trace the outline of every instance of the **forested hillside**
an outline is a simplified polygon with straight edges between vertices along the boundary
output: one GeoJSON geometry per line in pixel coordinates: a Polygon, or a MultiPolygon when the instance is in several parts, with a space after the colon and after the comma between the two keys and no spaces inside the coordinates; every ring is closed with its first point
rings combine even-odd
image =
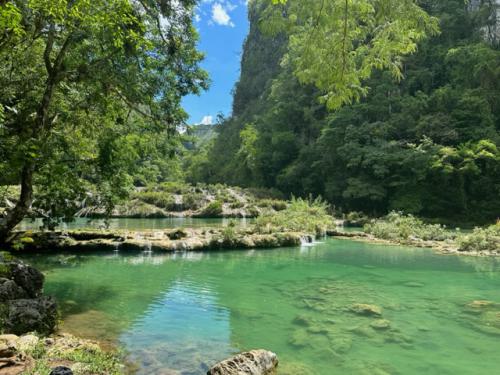
{"type": "Polygon", "coordinates": [[[314,86],[301,84],[287,66],[281,68],[280,61],[287,48],[287,34],[265,35],[260,28],[262,14],[259,2],[251,2],[249,12],[250,32],[245,43],[240,78],[234,93],[233,115],[217,126],[219,135],[190,167],[190,179],[195,182],[221,182],[243,186],[261,186],[278,189],[287,194],[301,195],[321,195],[344,211],[364,211],[370,214],[382,214],[391,210],[400,210],[429,218],[442,218],[472,222],[482,222],[495,219],[500,213],[500,53],[497,45],[485,39],[485,29],[491,21],[491,2],[484,1],[480,7],[472,9],[462,0],[428,0],[421,2],[425,10],[439,19],[440,34],[419,43],[417,53],[405,58],[403,68],[404,79],[398,82],[390,72],[378,71],[367,83],[369,94],[360,101],[331,112],[318,100],[322,93],[314,86]]]}

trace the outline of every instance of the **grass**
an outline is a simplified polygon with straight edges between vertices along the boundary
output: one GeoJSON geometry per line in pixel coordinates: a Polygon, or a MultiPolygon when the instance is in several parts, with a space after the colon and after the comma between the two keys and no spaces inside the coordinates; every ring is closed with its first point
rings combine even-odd
{"type": "Polygon", "coordinates": [[[25,374],[30,375],[49,375],[53,366],[54,368],[54,362],[69,362],[74,364],[71,366],[75,375],[86,375],[97,374],[116,375],[124,373],[122,365],[118,353],[112,353],[103,351],[96,345],[89,343],[77,343],[77,339],[73,339],[75,344],[73,347],[68,346],[63,348],[53,347],[46,346],[42,338],[39,343],[28,354],[32,356],[35,360],[35,366],[25,374]]]}
{"type": "Polygon", "coordinates": [[[328,204],[319,198],[314,200],[311,198],[309,199],[293,198],[286,209],[276,212],[264,213],[256,219],[256,228],[259,232],[268,233],[275,231],[291,231],[311,233],[318,235],[324,234],[327,228],[333,224],[333,218],[328,213],[328,204]]]}

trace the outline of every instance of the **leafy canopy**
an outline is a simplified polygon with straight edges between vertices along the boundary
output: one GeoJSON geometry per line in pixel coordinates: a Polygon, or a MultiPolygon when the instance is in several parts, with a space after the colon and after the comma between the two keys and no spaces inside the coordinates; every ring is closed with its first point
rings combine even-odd
{"type": "Polygon", "coordinates": [[[300,82],[306,84],[314,84],[323,94],[320,99],[329,109],[334,110],[358,100],[369,92],[365,81],[372,76],[374,70],[388,70],[398,79],[402,79],[402,58],[416,51],[418,42],[438,32],[438,20],[430,16],[413,0],[310,0],[306,2],[297,0],[272,0],[273,6],[268,7],[262,18],[263,29],[273,32],[286,32],[289,37],[288,51],[281,63],[285,66],[290,65],[300,82]]]}

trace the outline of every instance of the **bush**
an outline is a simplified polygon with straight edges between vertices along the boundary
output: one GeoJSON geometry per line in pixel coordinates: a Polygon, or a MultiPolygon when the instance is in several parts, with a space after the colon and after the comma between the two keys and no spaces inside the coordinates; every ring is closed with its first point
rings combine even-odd
{"type": "Polygon", "coordinates": [[[161,208],[169,210],[174,208],[175,204],[175,200],[171,193],[166,192],[147,191],[135,193],[133,197],[141,201],[155,206],[161,208]]]}
{"type": "Polygon", "coordinates": [[[314,200],[310,199],[292,198],[292,200],[286,209],[278,212],[266,213],[256,219],[256,229],[260,232],[285,231],[292,231],[312,233],[319,235],[324,234],[329,226],[333,226],[333,219],[328,213],[328,204],[318,198],[314,200]]]}
{"type": "Polygon", "coordinates": [[[183,197],[183,206],[184,210],[195,210],[201,207],[204,199],[204,195],[202,193],[190,192],[191,193],[184,194],[183,197]]]}
{"type": "Polygon", "coordinates": [[[216,200],[208,204],[203,210],[201,214],[205,217],[218,217],[222,215],[223,211],[223,203],[220,201],[216,200]]]}
{"type": "Polygon", "coordinates": [[[457,242],[459,251],[491,251],[500,250],[500,223],[495,224],[486,228],[475,228],[472,233],[468,235],[464,235],[458,238],[457,242]]]}
{"type": "Polygon", "coordinates": [[[286,209],[287,207],[287,202],[282,200],[272,199],[264,199],[257,202],[257,206],[260,207],[267,208],[271,208],[277,211],[281,211],[286,209]]]}
{"type": "Polygon", "coordinates": [[[396,212],[392,212],[384,218],[374,221],[364,226],[364,231],[378,238],[399,242],[400,241],[407,241],[412,239],[416,239],[436,241],[442,241],[456,238],[458,234],[448,230],[444,226],[437,224],[426,224],[421,220],[411,215],[406,215],[396,212]]]}

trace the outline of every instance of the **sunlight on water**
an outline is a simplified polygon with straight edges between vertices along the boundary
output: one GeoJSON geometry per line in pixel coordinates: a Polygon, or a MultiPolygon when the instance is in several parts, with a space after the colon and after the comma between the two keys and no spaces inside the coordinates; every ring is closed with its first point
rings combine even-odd
{"type": "Polygon", "coordinates": [[[80,335],[121,344],[138,367],[140,373],[204,374],[209,366],[235,352],[257,348],[265,348],[276,352],[281,360],[279,374],[428,374],[495,374],[500,372],[500,267],[498,259],[439,256],[428,250],[364,244],[352,241],[329,239],[311,246],[274,250],[201,253],[176,253],[171,255],[110,253],[87,256],[42,256],[29,258],[47,274],[46,292],[59,298],[64,316],[62,329],[80,335]],[[381,309],[381,315],[358,315],[352,308],[357,304],[369,304],[381,309]]]}

